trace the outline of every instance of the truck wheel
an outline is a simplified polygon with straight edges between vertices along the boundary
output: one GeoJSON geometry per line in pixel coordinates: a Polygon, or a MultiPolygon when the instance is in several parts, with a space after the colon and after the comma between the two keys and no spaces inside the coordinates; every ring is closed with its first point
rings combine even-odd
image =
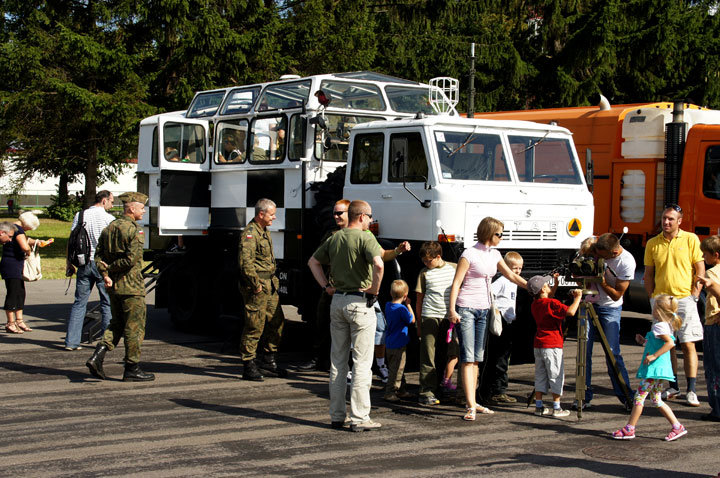
{"type": "Polygon", "coordinates": [[[202,309],[203,305],[210,302],[202,299],[208,296],[206,282],[191,262],[185,262],[177,267],[173,272],[169,282],[169,302],[168,307],[171,319],[175,326],[184,331],[198,331],[204,326],[202,322],[205,317],[214,315],[202,309]]]}

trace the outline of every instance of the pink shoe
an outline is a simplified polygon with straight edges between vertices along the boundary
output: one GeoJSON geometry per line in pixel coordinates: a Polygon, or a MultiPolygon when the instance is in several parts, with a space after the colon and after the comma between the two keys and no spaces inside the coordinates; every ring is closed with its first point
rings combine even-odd
{"type": "Polygon", "coordinates": [[[441,387],[450,392],[456,391],[456,386],[452,383],[451,379],[443,379],[441,383],[441,387]]]}
{"type": "Polygon", "coordinates": [[[673,441],[687,434],[688,433],[684,426],[680,424],[680,428],[673,428],[670,432],[665,438],[665,441],[673,441]]]}
{"type": "Polygon", "coordinates": [[[455,324],[453,323],[451,323],[448,329],[447,333],[446,342],[449,343],[452,341],[452,335],[455,324]]]}
{"type": "Polygon", "coordinates": [[[615,431],[612,435],[612,439],[624,440],[635,439],[635,430],[629,430],[627,426],[615,431]]]}

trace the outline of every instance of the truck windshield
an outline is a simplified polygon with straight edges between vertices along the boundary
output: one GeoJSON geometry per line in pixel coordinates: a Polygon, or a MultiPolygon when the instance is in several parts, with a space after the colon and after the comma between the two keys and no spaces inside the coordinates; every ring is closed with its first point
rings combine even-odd
{"type": "Polygon", "coordinates": [[[442,176],[445,179],[493,181],[510,181],[500,135],[484,133],[448,131],[435,131],[435,138],[442,176]]]}
{"type": "Polygon", "coordinates": [[[513,159],[520,182],[571,184],[582,184],[581,175],[570,144],[569,139],[559,138],[550,138],[546,136],[527,136],[515,135],[509,137],[510,146],[513,159]]]}
{"type": "Polygon", "coordinates": [[[205,117],[214,115],[218,109],[225,95],[225,90],[219,91],[198,94],[194,99],[186,116],[189,118],[205,117]]]}
{"type": "Polygon", "coordinates": [[[429,93],[427,88],[416,88],[393,86],[387,86],[385,89],[391,108],[395,111],[405,113],[413,113],[422,112],[429,115],[435,115],[437,114],[429,103],[429,93]]]}

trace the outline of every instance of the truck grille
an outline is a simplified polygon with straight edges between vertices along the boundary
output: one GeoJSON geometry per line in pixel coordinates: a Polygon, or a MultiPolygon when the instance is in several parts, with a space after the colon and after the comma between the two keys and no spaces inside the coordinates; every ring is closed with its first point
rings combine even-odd
{"type": "MultiPolygon", "coordinates": [[[[523,258],[523,270],[522,275],[526,277],[539,274],[546,274],[563,264],[567,264],[569,258],[577,252],[573,250],[543,249],[530,249],[524,250],[520,249],[516,251],[521,254],[523,258]]],[[[503,255],[511,249],[499,249],[503,255]]]]}
{"type": "MultiPolygon", "coordinates": [[[[541,231],[537,230],[503,230],[503,240],[526,241],[553,241],[557,240],[558,236],[557,230],[545,230],[541,231]]],[[[477,233],[473,234],[474,241],[477,241],[477,233]]]]}

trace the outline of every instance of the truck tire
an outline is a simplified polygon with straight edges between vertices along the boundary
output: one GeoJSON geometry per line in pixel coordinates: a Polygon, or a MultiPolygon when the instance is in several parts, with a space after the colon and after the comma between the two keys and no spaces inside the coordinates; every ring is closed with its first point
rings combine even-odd
{"type": "Polygon", "coordinates": [[[168,308],[172,322],[179,330],[196,332],[207,326],[206,318],[215,315],[205,309],[213,303],[208,299],[208,281],[195,265],[193,261],[186,260],[176,267],[169,280],[169,301],[168,308]]]}

